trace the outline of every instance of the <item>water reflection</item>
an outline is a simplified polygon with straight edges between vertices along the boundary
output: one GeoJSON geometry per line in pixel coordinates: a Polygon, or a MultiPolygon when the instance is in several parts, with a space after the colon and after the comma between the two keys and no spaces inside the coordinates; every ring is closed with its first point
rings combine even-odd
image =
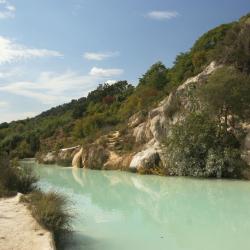
{"type": "Polygon", "coordinates": [[[47,167],[39,165],[37,169],[41,177],[40,185],[45,189],[53,188],[68,194],[76,204],[77,219],[74,224],[79,235],[91,238],[89,247],[84,249],[146,249],[182,249],[221,249],[243,249],[250,244],[249,236],[250,226],[250,200],[249,196],[250,186],[249,182],[237,181],[200,180],[184,178],[171,178],[155,176],[141,176],[129,173],[116,171],[99,171],[53,167],[47,167]],[[131,245],[126,245],[132,241],[131,245]]]}

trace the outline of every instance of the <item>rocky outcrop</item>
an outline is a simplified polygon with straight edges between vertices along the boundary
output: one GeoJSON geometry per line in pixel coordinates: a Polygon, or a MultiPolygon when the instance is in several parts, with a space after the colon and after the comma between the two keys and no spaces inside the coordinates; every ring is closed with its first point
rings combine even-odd
{"type": "Polygon", "coordinates": [[[190,88],[194,85],[198,85],[203,84],[204,80],[205,79],[220,66],[216,65],[213,61],[203,72],[196,76],[188,79],[181,85],[177,89],[174,93],[172,93],[160,103],[158,107],[150,111],[146,120],[135,127],[133,127],[133,135],[137,143],[143,144],[142,150],[136,153],[133,157],[130,164],[130,170],[137,170],[153,168],[160,164],[165,165],[166,160],[163,151],[163,144],[164,140],[167,136],[170,131],[171,126],[178,122],[182,120],[191,108],[192,103],[189,98],[189,94],[190,88]]]}
{"type": "Polygon", "coordinates": [[[78,149],[73,158],[72,163],[72,167],[77,168],[85,168],[96,169],[115,170],[119,169],[126,170],[129,168],[130,162],[132,158],[132,153],[126,152],[122,152],[120,147],[123,143],[122,136],[119,131],[114,131],[106,135],[104,135],[99,138],[93,143],[84,148],[82,147],[78,149]]]}
{"type": "Polygon", "coordinates": [[[60,151],[55,151],[49,152],[46,154],[42,154],[38,157],[38,161],[41,163],[46,164],[56,164],[64,166],[71,166],[73,158],[80,148],[80,146],[74,146],[76,147],[65,148],[58,150],[60,151]]]}
{"type": "Polygon", "coordinates": [[[84,150],[77,151],[74,157],[72,164],[75,167],[84,167],[94,169],[129,169],[132,171],[138,171],[154,169],[160,166],[166,166],[166,160],[163,152],[164,146],[164,141],[170,131],[172,125],[185,118],[185,116],[192,108],[192,102],[190,101],[189,94],[191,88],[195,85],[203,84],[206,78],[219,67],[213,61],[202,73],[185,81],[176,91],[172,93],[166,98],[155,108],[150,111],[146,117],[142,112],[135,113],[129,120],[127,128],[134,139],[136,145],[131,153],[124,153],[118,146],[124,144],[124,137],[117,131],[101,137],[94,143],[84,150]]]}
{"type": "Polygon", "coordinates": [[[79,148],[81,149],[74,155],[72,162],[72,167],[77,168],[82,168],[83,166],[83,159],[82,161],[83,155],[83,148],[79,148]]]}
{"type": "Polygon", "coordinates": [[[51,152],[49,152],[45,155],[43,157],[43,154],[40,158],[40,162],[46,164],[55,164],[57,160],[57,155],[55,151],[51,152]]]}
{"type": "Polygon", "coordinates": [[[128,122],[128,126],[129,128],[133,128],[137,126],[142,123],[145,118],[146,117],[144,117],[142,112],[138,112],[136,113],[130,117],[129,121],[128,122]]]}
{"type": "Polygon", "coordinates": [[[110,170],[116,170],[120,169],[123,170],[127,170],[133,155],[129,154],[120,155],[113,151],[109,151],[109,155],[107,160],[103,167],[103,169],[110,170]]]}
{"type": "Polygon", "coordinates": [[[149,168],[158,167],[160,162],[160,157],[157,151],[153,148],[148,148],[134,155],[129,167],[132,170],[139,170],[143,168],[147,169],[149,168]]]}
{"type": "MultiPolygon", "coordinates": [[[[200,86],[206,82],[207,77],[220,67],[213,61],[204,71],[194,77],[188,79],[166,98],[160,102],[158,106],[148,112],[147,116],[141,112],[136,113],[129,119],[126,130],[126,136],[124,132],[114,131],[100,137],[93,143],[89,145],[85,145],[84,149],[78,146],[73,148],[60,150],[58,154],[55,152],[48,153],[43,160],[49,163],[56,162],[60,159],[66,161],[68,159],[72,160],[72,166],[75,168],[83,167],[93,169],[119,169],[144,172],[150,173],[150,169],[162,168],[166,174],[167,170],[167,160],[164,151],[164,146],[166,138],[171,131],[171,127],[175,124],[185,119],[186,115],[194,109],[194,105],[198,105],[192,98],[192,90],[200,86]],[[123,148],[128,134],[133,138],[134,142],[132,151],[127,151],[123,148]]],[[[243,157],[250,165],[250,127],[247,127],[247,136],[243,144],[243,157]]]]}
{"type": "Polygon", "coordinates": [[[92,169],[96,169],[98,170],[103,169],[104,164],[106,163],[109,157],[109,152],[104,146],[97,144],[92,144],[88,149],[88,150],[85,157],[84,163],[84,167],[92,169]]]}

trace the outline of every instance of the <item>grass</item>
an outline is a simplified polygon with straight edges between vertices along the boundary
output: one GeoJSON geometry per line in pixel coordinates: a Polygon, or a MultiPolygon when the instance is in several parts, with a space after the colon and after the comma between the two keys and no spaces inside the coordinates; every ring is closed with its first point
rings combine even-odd
{"type": "Polygon", "coordinates": [[[53,233],[54,238],[57,249],[62,249],[62,246],[60,244],[61,240],[64,238],[64,234],[71,231],[71,221],[73,217],[70,211],[69,200],[64,196],[56,192],[51,191],[46,193],[37,190],[32,192],[28,195],[22,198],[22,201],[28,203],[29,208],[33,216],[42,227],[48,230],[53,233]]]}
{"type": "Polygon", "coordinates": [[[66,197],[56,192],[51,191],[47,193],[44,193],[40,191],[36,191],[31,193],[26,197],[26,201],[28,201],[30,209],[34,218],[45,228],[50,231],[54,233],[64,230],[70,230],[70,222],[72,218],[68,206],[69,202],[66,197]]]}
{"type": "Polygon", "coordinates": [[[14,195],[18,192],[25,194],[29,193],[34,190],[36,189],[37,178],[30,168],[23,168],[19,167],[16,163],[10,161],[7,156],[2,154],[0,157],[0,197],[10,196],[14,195]]]}

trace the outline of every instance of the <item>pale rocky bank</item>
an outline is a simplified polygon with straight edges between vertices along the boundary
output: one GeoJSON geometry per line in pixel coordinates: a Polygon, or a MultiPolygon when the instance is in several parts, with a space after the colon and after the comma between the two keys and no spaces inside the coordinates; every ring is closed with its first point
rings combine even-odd
{"type": "Polygon", "coordinates": [[[54,241],[51,233],[40,226],[32,216],[29,210],[25,204],[20,201],[21,193],[16,196],[11,198],[1,198],[0,201],[0,249],[3,250],[41,250],[54,250],[55,248],[54,241]]]}

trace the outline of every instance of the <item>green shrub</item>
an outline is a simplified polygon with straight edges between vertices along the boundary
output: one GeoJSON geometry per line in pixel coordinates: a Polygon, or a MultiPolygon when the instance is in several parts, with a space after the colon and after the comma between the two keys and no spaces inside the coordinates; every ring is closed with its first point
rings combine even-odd
{"type": "Polygon", "coordinates": [[[11,163],[6,154],[2,154],[0,157],[0,186],[1,186],[0,190],[2,190],[2,196],[9,193],[14,195],[17,191],[21,193],[26,194],[32,191],[36,188],[37,177],[34,174],[31,168],[23,167],[18,167],[20,166],[14,164],[13,162],[11,163]]]}
{"type": "Polygon", "coordinates": [[[72,216],[70,213],[68,205],[68,201],[66,197],[60,194],[55,192],[51,192],[45,193],[38,191],[33,192],[27,197],[33,217],[45,228],[56,234],[64,230],[70,230],[70,223],[72,216]]]}
{"type": "Polygon", "coordinates": [[[194,176],[203,177],[217,177],[240,178],[242,172],[246,167],[246,163],[241,158],[239,144],[233,134],[226,132],[222,134],[218,132],[218,125],[205,114],[192,113],[181,123],[174,125],[168,138],[166,144],[167,145],[166,154],[169,163],[168,170],[170,175],[194,176]]]}
{"type": "Polygon", "coordinates": [[[207,83],[202,86],[198,91],[198,95],[203,105],[213,115],[218,117],[221,126],[227,129],[230,125],[234,126],[234,124],[230,124],[228,119],[230,115],[233,120],[239,119],[244,122],[250,115],[250,80],[249,76],[231,67],[221,67],[213,74],[208,78],[207,83]]]}
{"type": "Polygon", "coordinates": [[[38,180],[37,176],[34,173],[31,167],[19,167],[16,171],[17,187],[17,191],[24,194],[27,194],[36,189],[36,184],[38,180]]]}
{"type": "Polygon", "coordinates": [[[82,119],[83,120],[79,120],[76,124],[73,133],[74,137],[79,138],[84,138],[88,136],[91,136],[98,132],[98,130],[103,129],[110,126],[114,126],[118,123],[118,119],[114,116],[111,115],[113,114],[103,113],[105,112],[101,113],[97,113],[82,119]]]}
{"type": "Polygon", "coordinates": [[[215,56],[216,60],[224,64],[233,65],[238,69],[243,72],[250,73],[250,45],[249,47],[250,41],[250,23],[246,19],[245,21],[234,23],[230,30],[227,32],[225,37],[220,43],[216,50],[215,56]]]}

